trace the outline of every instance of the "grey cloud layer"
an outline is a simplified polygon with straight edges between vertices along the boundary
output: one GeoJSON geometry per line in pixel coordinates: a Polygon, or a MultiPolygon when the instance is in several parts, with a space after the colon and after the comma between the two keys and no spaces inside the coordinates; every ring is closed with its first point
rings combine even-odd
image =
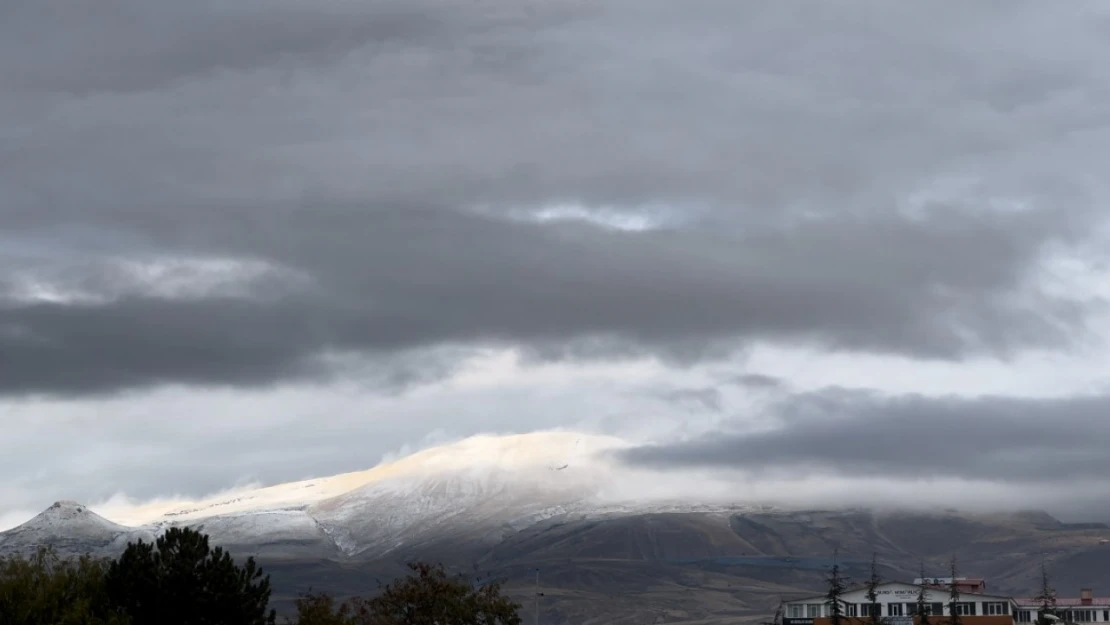
{"type": "Polygon", "coordinates": [[[243,295],[223,292],[186,299],[140,293],[80,303],[0,301],[0,394],[106,392],[170,382],[253,385],[325,373],[324,353],[358,353],[383,357],[440,344],[517,343],[544,357],[646,350],[689,359],[758,339],[942,358],[1064,345],[1082,336],[1088,302],[1049,297],[1029,281],[1048,247],[1081,245],[1099,222],[1100,190],[1088,182],[1110,155],[1107,112],[1094,94],[1107,87],[1110,49],[1099,36],[1108,20],[1030,3],[1009,3],[996,13],[981,7],[885,7],[856,3],[635,2],[456,3],[433,0],[359,3],[133,3],[120,0],[91,13],[60,3],[10,3],[0,21],[0,95],[0,288],[26,267],[78,277],[94,291],[115,279],[87,271],[102,258],[163,255],[257,259],[281,268],[298,280],[243,295]],[[594,225],[523,221],[519,213],[569,202],[633,211],[650,205],[665,215],[660,229],[628,233],[594,225]],[[943,183],[960,187],[913,215],[904,204],[943,183]],[[1023,200],[1022,213],[984,210],[999,196],[1023,200]]]}
{"type": "Polygon", "coordinates": [[[855,478],[919,479],[950,478],[1010,483],[1061,483],[1110,477],[1103,461],[1110,436],[1110,396],[1097,396],[1039,400],[989,397],[975,399],[916,396],[884,396],[868,392],[836,389],[787,397],[768,408],[780,418],[780,428],[756,432],[722,432],[678,444],[645,446],[633,449],[624,458],[631,463],[660,467],[709,467],[738,469],[761,475],[838,475],[855,478]]]}

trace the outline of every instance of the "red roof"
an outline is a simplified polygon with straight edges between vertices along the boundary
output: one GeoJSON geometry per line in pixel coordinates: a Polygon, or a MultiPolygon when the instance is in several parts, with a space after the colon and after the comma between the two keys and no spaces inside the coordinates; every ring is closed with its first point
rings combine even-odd
{"type": "MultiPolygon", "coordinates": [[[[979,578],[959,578],[954,584],[959,591],[966,594],[986,594],[986,583],[985,579],[979,578]]],[[[943,582],[939,584],[925,584],[925,586],[932,588],[947,589],[951,586],[947,583],[943,582]]]]}
{"type": "MultiPolygon", "coordinates": [[[[1103,607],[1110,606],[1110,597],[1093,597],[1089,603],[1085,604],[1081,598],[1077,597],[1064,597],[1056,599],[1055,603],[1057,607],[1103,607]]],[[[1013,599],[1019,606],[1026,607],[1041,607],[1042,601],[1036,598],[1023,597],[1013,599]]]]}

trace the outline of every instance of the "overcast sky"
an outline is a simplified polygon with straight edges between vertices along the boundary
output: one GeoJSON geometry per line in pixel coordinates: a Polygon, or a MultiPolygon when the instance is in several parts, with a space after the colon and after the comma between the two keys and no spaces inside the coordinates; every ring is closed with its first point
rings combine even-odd
{"type": "Polygon", "coordinates": [[[388,455],[476,433],[577,427],[645,443],[624,460],[665,470],[694,466],[747,480],[946,480],[966,489],[1051,492],[1073,517],[1104,514],[1080,502],[1079,489],[1107,481],[1110,402],[1109,284],[1110,16],[1104,3],[661,0],[238,0],[114,0],[93,6],[73,1],[13,0],[0,7],[0,480],[0,525],[18,522],[57,499],[199,495],[250,482],[266,483],[369,467],[388,455]]]}

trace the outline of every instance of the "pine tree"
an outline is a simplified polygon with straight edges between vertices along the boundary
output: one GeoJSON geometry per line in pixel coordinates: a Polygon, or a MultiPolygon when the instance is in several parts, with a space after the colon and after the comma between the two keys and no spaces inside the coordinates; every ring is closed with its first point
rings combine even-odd
{"type": "Polygon", "coordinates": [[[868,614],[871,625],[881,625],[882,621],[881,616],[881,609],[878,603],[877,589],[882,582],[878,572],[877,559],[876,554],[873,553],[870,568],[870,575],[866,585],[866,597],[868,601],[868,614]]]}
{"type": "Polygon", "coordinates": [[[759,622],[759,625],[781,625],[783,617],[783,611],[784,607],[782,602],[780,601],[771,621],[763,621],[759,622]]]}
{"type": "Polygon", "coordinates": [[[949,595],[948,608],[950,617],[948,621],[949,625],[962,625],[962,620],[959,611],[959,603],[960,595],[957,583],[958,570],[957,569],[957,560],[955,555],[953,555],[950,564],[950,574],[949,595]]]}
{"type": "Polygon", "coordinates": [[[1048,625],[1050,621],[1047,616],[1056,614],[1056,598],[1054,589],[1051,587],[1046,564],[1042,559],[1041,568],[1041,589],[1036,599],[1040,604],[1039,614],[1037,620],[1039,625],[1048,625]]]}
{"type": "Polygon", "coordinates": [[[264,575],[251,557],[241,567],[220,547],[210,548],[208,536],[191,529],[171,528],[152,545],[143,541],[130,543],[120,558],[109,566],[105,580],[107,593],[111,604],[118,612],[127,616],[133,625],[191,625],[206,624],[251,625],[274,625],[275,613],[267,607],[271,591],[269,577],[264,575]]]}
{"type": "Polygon", "coordinates": [[[354,597],[341,602],[325,593],[311,593],[301,596],[296,602],[296,619],[287,622],[292,625],[520,625],[522,620],[518,613],[520,606],[504,595],[498,582],[480,583],[470,581],[464,576],[449,576],[442,566],[423,563],[412,563],[408,565],[413,574],[384,586],[378,595],[372,598],[354,597]]]}
{"type": "Polygon", "coordinates": [[[841,573],[837,557],[834,554],[834,560],[833,565],[827,578],[828,588],[826,595],[826,603],[829,607],[829,621],[830,625],[843,625],[844,621],[844,609],[842,599],[843,594],[847,589],[847,582],[845,578],[841,573]]]}
{"type": "Polygon", "coordinates": [[[929,625],[930,606],[927,600],[924,563],[922,560],[920,571],[921,582],[916,600],[915,612],[918,617],[918,625],[929,625]]]}
{"type": "Polygon", "coordinates": [[[466,578],[449,576],[442,566],[423,563],[409,563],[411,575],[386,585],[378,595],[368,600],[355,602],[354,621],[357,625],[431,625],[449,623],[482,625],[521,625],[522,621],[518,611],[521,606],[502,593],[499,583],[486,584],[476,589],[466,578]]]}

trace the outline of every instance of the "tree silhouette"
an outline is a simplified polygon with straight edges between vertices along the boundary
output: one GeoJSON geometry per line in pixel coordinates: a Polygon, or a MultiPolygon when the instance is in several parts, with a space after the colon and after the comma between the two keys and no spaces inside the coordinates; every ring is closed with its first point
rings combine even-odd
{"type": "Polygon", "coordinates": [[[927,601],[926,588],[926,581],[924,563],[922,560],[920,568],[921,585],[920,585],[916,600],[915,611],[918,618],[919,625],[929,625],[930,606],[927,601]]]}
{"type": "Polygon", "coordinates": [[[152,545],[143,541],[130,543],[120,558],[111,564],[107,572],[106,587],[109,600],[118,612],[129,617],[132,625],[272,625],[275,621],[274,611],[268,609],[270,582],[250,557],[243,566],[237,566],[229,554],[220,547],[210,548],[208,536],[191,529],[171,528],[152,545]]]}
{"type": "Polygon", "coordinates": [[[354,602],[339,602],[331,595],[309,591],[296,599],[295,604],[296,618],[291,622],[297,625],[354,625],[354,602]]]}
{"type": "Polygon", "coordinates": [[[491,583],[476,588],[466,578],[449,576],[441,566],[413,562],[409,567],[413,574],[388,584],[374,598],[355,598],[339,603],[327,595],[310,593],[299,598],[296,603],[297,614],[294,625],[520,625],[522,621],[517,611],[520,606],[502,595],[499,584],[491,583]]]}
{"type": "Polygon", "coordinates": [[[105,573],[108,563],[88,556],[72,559],[62,559],[51,548],[42,548],[28,558],[18,555],[0,559],[0,623],[7,625],[39,625],[45,623],[53,625],[125,625],[126,619],[120,615],[114,614],[110,608],[105,590],[105,573]]]}
{"type": "Polygon", "coordinates": [[[959,613],[959,601],[960,595],[957,582],[958,573],[956,556],[953,555],[950,562],[950,568],[949,599],[948,603],[949,613],[949,617],[948,621],[949,625],[961,625],[962,619],[959,613]]]}
{"type": "Polygon", "coordinates": [[[882,621],[881,614],[881,608],[878,602],[877,588],[883,582],[878,572],[877,557],[873,552],[870,567],[870,574],[866,586],[866,597],[868,600],[868,616],[872,625],[881,625],[882,621]]]}
{"type": "Polygon", "coordinates": [[[1041,568],[1041,589],[1036,599],[1040,604],[1040,609],[1037,618],[1038,625],[1048,625],[1051,621],[1047,616],[1056,614],[1056,595],[1055,591],[1051,586],[1046,564],[1042,559],[1041,568]]]}
{"type": "Polygon", "coordinates": [[[489,584],[476,589],[466,579],[449,577],[441,565],[431,565],[423,563],[412,563],[408,565],[413,574],[387,585],[379,595],[365,602],[359,615],[367,625],[443,625],[449,623],[453,625],[520,625],[522,620],[517,611],[520,606],[501,594],[499,584],[489,584]]]}
{"type": "MultiPolygon", "coordinates": [[[[783,603],[780,601],[772,618],[770,621],[761,621],[758,625],[781,625],[783,617],[783,603]]],[[[661,620],[657,619],[657,622],[662,622],[661,620]]]]}
{"type": "Polygon", "coordinates": [[[829,607],[829,613],[830,625],[842,625],[844,621],[844,611],[842,597],[847,588],[847,581],[841,572],[838,560],[834,554],[834,563],[826,579],[827,583],[826,603],[829,607]]]}

